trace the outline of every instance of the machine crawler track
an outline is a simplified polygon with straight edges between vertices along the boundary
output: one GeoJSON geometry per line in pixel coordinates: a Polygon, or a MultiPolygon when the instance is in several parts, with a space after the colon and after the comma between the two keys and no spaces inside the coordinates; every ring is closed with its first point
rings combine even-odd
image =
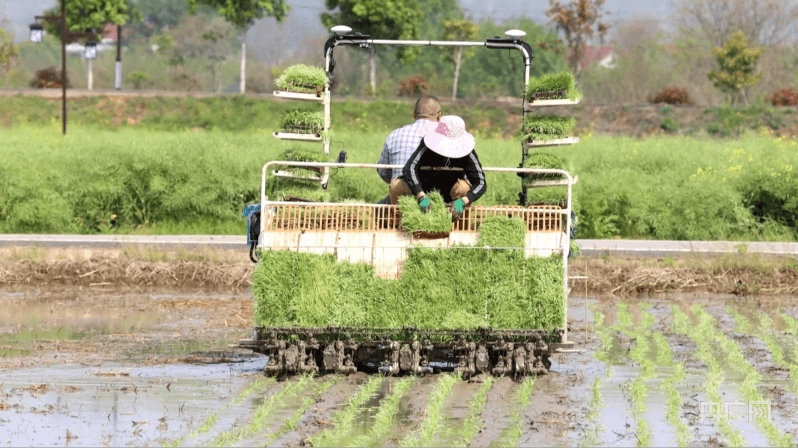
{"type": "Polygon", "coordinates": [[[545,374],[551,366],[552,341],[560,341],[559,331],[525,330],[506,330],[486,328],[471,330],[436,330],[408,328],[356,328],[334,327],[321,328],[273,327],[256,327],[252,339],[241,340],[239,346],[270,356],[264,371],[268,374],[296,374],[308,372],[350,374],[358,371],[377,372],[390,375],[430,373],[447,370],[458,372],[465,378],[483,373],[499,376],[511,375],[515,377],[545,374]]]}

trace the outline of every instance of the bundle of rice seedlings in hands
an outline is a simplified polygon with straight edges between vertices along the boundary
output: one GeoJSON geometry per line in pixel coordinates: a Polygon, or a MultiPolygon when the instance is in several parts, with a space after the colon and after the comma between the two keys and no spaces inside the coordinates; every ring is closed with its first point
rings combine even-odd
{"type": "Polygon", "coordinates": [[[402,227],[407,231],[412,232],[443,233],[447,233],[451,231],[452,225],[452,217],[445,205],[443,198],[438,191],[433,191],[427,194],[432,204],[431,210],[425,214],[419,207],[416,197],[411,195],[401,196],[398,203],[401,214],[402,227]]]}
{"type": "Polygon", "coordinates": [[[309,134],[319,134],[324,128],[324,116],[323,112],[314,112],[299,110],[291,110],[283,113],[279,119],[279,126],[287,132],[309,134]]]}
{"type": "Polygon", "coordinates": [[[527,142],[537,140],[551,140],[563,138],[571,132],[577,123],[573,117],[549,116],[526,116],[522,128],[519,134],[522,141],[527,142]]]}
{"type": "Polygon", "coordinates": [[[531,101],[538,99],[565,99],[576,100],[581,98],[581,93],[575,88],[575,80],[573,76],[570,72],[564,72],[560,73],[550,74],[540,77],[530,79],[526,92],[526,97],[531,101]]]}
{"type": "MultiPolygon", "coordinates": [[[[569,172],[573,171],[573,166],[569,161],[561,157],[549,153],[541,152],[535,152],[527,155],[521,167],[523,168],[542,169],[559,169],[569,172]]],[[[558,174],[534,173],[529,174],[523,174],[522,177],[539,180],[558,180],[564,177],[558,174]]]]}
{"type": "Polygon", "coordinates": [[[303,64],[298,64],[289,67],[275,80],[275,84],[278,90],[285,91],[303,92],[320,93],[328,84],[328,77],[323,69],[303,64]]]}

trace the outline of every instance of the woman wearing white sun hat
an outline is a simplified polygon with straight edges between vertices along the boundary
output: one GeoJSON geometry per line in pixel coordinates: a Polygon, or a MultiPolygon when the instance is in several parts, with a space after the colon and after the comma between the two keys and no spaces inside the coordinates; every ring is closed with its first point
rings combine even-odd
{"type": "Polygon", "coordinates": [[[485,192],[487,187],[483,170],[475,152],[475,138],[466,131],[464,121],[458,116],[449,115],[441,117],[435,127],[431,127],[416,150],[408,160],[403,169],[401,181],[392,186],[390,194],[392,203],[397,204],[399,195],[413,193],[418,199],[419,207],[427,213],[431,207],[427,192],[434,190],[440,191],[445,202],[451,202],[453,209],[453,220],[457,220],[462,214],[465,206],[479,199],[485,192]],[[461,168],[459,170],[434,169],[429,170],[421,167],[461,168]]]}

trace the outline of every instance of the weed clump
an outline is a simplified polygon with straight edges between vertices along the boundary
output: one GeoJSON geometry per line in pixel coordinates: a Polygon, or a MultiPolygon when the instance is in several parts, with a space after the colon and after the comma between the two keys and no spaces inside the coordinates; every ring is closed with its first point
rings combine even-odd
{"type": "MultiPolygon", "coordinates": [[[[255,325],[272,326],[349,326],[371,328],[400,328],[406,326],[443,329],[467,329],[485,326],[510,329],[552,329],[562,326],[564,315],[562,255],[525,258],[520,250],[486,250],[478,246],[462,246],[449,249],[411,248],[402,275],[398,280],[388,280],[377,277],[372,266],[365,263],[338,262],[334,254],[315,254],[273,250],[263,251],[252,281],[255,300],[255,325]]],[[[480,237],[481,244],[494,244],[499,247],[523,246],[524,228],[521,219],[489,219],[480,237]]]]}
{"type": "Polygon", "coordinates": [[[425,213],[421,210],[415,197],[410,195],[400,196],[398,203],[402,218],[402,226],[406,231],[413,232],[421,231],[428,232],[450,232],[452,225],[452,218],[444,202],[442,195],[438,191],[433,191],[428,194],[431,204],[431,210],[425,213]]]}
{"type": "Polygon", "coordinates": [[[301,92],[316,92],[322,89],[328,85],[328,79],[324,70],[320,68],[302,64],[298,64],[289,67],[275,80],[275,84],[278,90],[301,92]]]}

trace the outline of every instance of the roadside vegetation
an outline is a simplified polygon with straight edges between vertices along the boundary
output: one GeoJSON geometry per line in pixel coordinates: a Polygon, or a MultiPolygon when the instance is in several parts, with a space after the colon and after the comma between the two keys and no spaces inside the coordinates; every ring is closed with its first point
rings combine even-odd
{"type": "MultiPolygon", "coordinates": [[[[243,234],[246,227],[240,214],[246,204],[259,201],[260,169],[266,161],[278,159],[284,151],[296,147],[296,143],[278,141],[266,132],[239,133],[223,132],[157,132],[134,129],[105,131],[73,125],[67,138],[61,138],[57,127],[20,126],[0,132],[4,144],[0,151],[0,232],[9,233],[243,234]]],[[[585,136],[569,157],[579,181],[576,187],[579,238],[621,238],[701,240],[796,241],[798,183],[794,169],[798,164],[796,141],[761,135],[731,141],[669,137],[644,140],[585,136]]],[[[358,200],[375,203],[386,195],[387,187],[370,169],[334,171],[328,192],[332,200],[358,200]]],[[[346,149],[350,162],[375,163],[386,133],[339,131],[332,139],[332,152],[346,149]]],[[[521,181],[515,176],[502,173],[487,173],[489,189],[478,204],[516,204],[521,181]]],[[[507,160],[518,160],[518,142],[477,137],[477,150],[484,166],[507,166],[507,160]]],[[[279,197],[279,191],[268,191],[270,197],[279,197]]],[[[270,133],[276,126],[266,126],[270,133]]]]}

